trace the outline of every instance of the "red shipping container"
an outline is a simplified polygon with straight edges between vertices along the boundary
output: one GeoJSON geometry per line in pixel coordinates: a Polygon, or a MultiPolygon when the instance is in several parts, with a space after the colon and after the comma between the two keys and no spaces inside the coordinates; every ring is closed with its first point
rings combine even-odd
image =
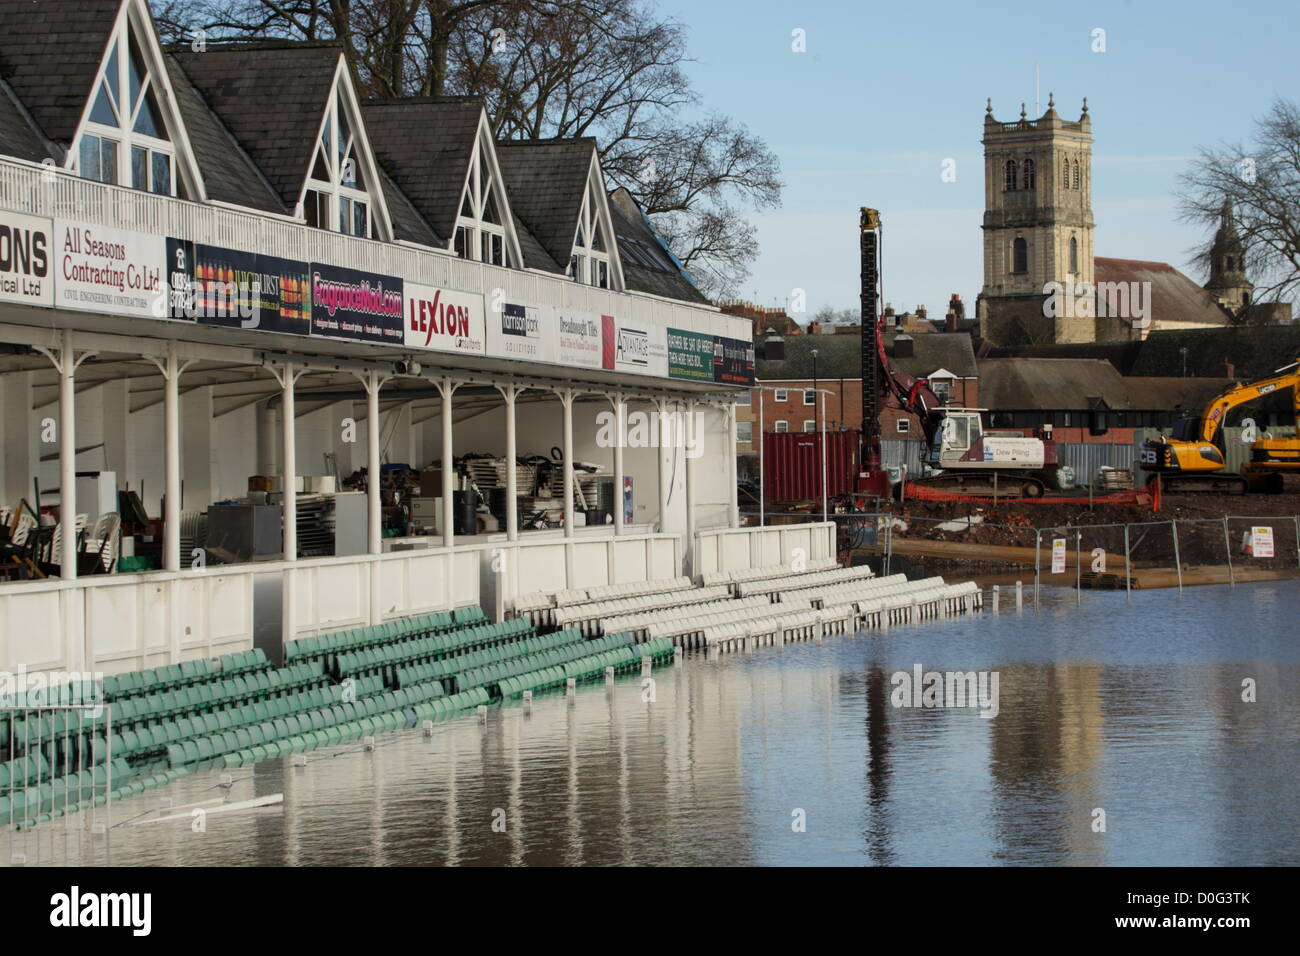
{"type": "MultiPolygon", "coordinates": [[[[823,495],[821,433],[764,433],[762,453],[764,480],[764,491],[766,502],[820,501],[823,495]]],[[[861,438],[859,431],[825,432],[826,450],[826,495],[831,496],[853,492],[858,471],[861,438]]]]}

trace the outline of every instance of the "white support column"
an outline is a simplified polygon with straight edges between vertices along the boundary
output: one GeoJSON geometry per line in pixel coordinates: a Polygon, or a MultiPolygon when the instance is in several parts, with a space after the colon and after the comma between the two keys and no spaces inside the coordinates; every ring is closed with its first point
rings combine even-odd
{"type": "Polygon", "coordinates": [[[667,455],[671,453],[667,439],[667,401],[660,399],[655,401],[658,423],[657,449],[658,467],[659,518],[659,533],[666,533],[668,529],[668,510],[671,480],[667,455]]]}
{"type": "Polygon", "coordinates": [[[562,404],[563,420],[563,484],[565,500],[564,505],[564,529],[566,538],[573,538],[575,525],[574,496],[575,492],[573,442],[573,426],[572,409],[575,393],[570,389],[560,389],[558,393],[562,404]]]}
{"type": "Polygon", "coordinates": [[[60,577],[65,580],[74,580],[77,576],[77,553],[75,467],[76,452],[75,429],[75,374],[77,363],[74,353],[72,330],[63,330],[60,357],[57,367],[59,374],[59,416],[60,507],[59,512],[61,542],[60,577]]]}
{"type": "Polygon", "coordinates": [[[738,492],[737,423],[737,405],[733,400],[728,407],[728,428],[730,441],[729,462],[729,526],[734,529],[740,527],[738,492]]]}
{"type": "Polygon", "coordinates": [[[454,510],[453,489],[455,482],[453,430],[453,406],[452,399],[455,388],[449,377],[444,376],[439,385],[441,395],[442,461],[441,469],[442,479],[442,518],[443,544],[445,548],[452,549],[454,542],[454,510]]]}
{"type": "Polygon", "coordinates": [[[169,342],[162,369],[164,381],[164,527],[163,569],[169,571],[178,571],[180,567],[180,504],[181,470],[179,421],[180,413],[179,386],[180,370],[177,360],[175,342],[169,342]]]}
{"type": "MultiPolygon", "coordinates": [[[[373,370],[354,373],[361,380],[367,396],[367,462],[368,554],[375,556],[382,554],[382,509],[380,476],[381,472],[380,452],[379,405],[380,388],[390,379],[373,370]]],[[[369,623],[373,625],[383,623],[382,597],[382,562],[373,559],[370,565],[369,604],[369,623]]]]}
{"type": "MultiPolygon", "coordinates": [[[[697,560],[695,535],[696,531],[696,470],[693,457],[689,454],[685,454],[686,525],[686,545],[691,576],[696,573],[695,565],[697,560]]],[[[684,430],[685,443],[689,448],[695,441],[703,442],[703,435],[695,435],[695,422],[696,402],[692,399],[685,403],[686,412],[685,419],[681,426],[684,430]]]]}
{"type": "Polygon", "coordinates": [[[561,401],[563,413],[563,442],[564,536],[566,540],[565,556],[566,570],[566,587],[574,588],[574,554],[573,541],[575,531],[573,429],[572,408],[575,395],[573,389],[560,389],[558,393],[561,401]]]}
{"type": "Polygon", "coordinates": [[[296,425],[295,386],[298,375],[291,361],[284,364],[281,381],[282,469],[281,481],[282,495],[283,560],[292,562],[297,560],[296,486],[296,425]]]}
{"type": "Polygon", "coordinates": [[[442,459],[443,533],[443,543],[448,552],[446,580],[447,609],[455,608],[454,499],[453,488],[455,481],[453,430],[454,426],[452,397],[456,388],[449,376],[444,376],[439,384],[441,395],[442,459]]]}
{"type": "Polygon", "coordinates": [[[506,526],[507,540],[513,542],[518,540],[518,491],[515,461],[517,456],[517,429],[516,408],[517,398],[525,390],[512,384],[496,386],[505,400],[505,427],[506,445],[505,454],[507,462],[506,481],[506,526]]]}
{"type": "Polygon", "coordinates": [[[823,522],[828,521],[828,487],[826,429],[825,392],[821,391],[817,397],[821,403],[821,434],[820,438],[821,462],[821,480],[823,511],[823,522]]]}
{"type": "Polygon", "coordinates": [[[764,451],[764,409],[763,404],[764,388],[760,385],[756,390],[758,394],[759,404],[759,410],[756,424],[758,429],[759,451],[758,460],[760,493],[759,495],[760,527],[765,526],[765,474],[764,451]]]}
{"type": "Polygon", "coordinates": [[[612,398],[615,410],[616,432],[613,459],[614,481],[614,492],[613,499],[615,536],[622,536],[624,532],[624,459],[624,448],[626,440],[626,402],[623,393],[617,393],[612,398]]]}

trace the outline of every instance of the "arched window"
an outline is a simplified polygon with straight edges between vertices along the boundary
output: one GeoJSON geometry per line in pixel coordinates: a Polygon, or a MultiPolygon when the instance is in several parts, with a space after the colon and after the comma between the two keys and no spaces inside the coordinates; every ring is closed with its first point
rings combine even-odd
{"type": "Polygon", "coordinates": [[[1070,274],[1077,276],[1079,271],[1078,248],[1078,241],[1076,237],[1071,237],[1069,247],[1069,252],[1070,274]]]}
{"type": "Polygon", "coordinates": [[[1025,239],[1021,238],[1016,238],[1013,243],[1013,263],[1012,272],[1017,274],[1028,273],[1028,258],[1027,243],[1025,239]]]}
{"type": "Polygon", "coordinates": [[[336,76],[334,89],[326,107],[320,135],[303,199],[303,216],[309,226],[365,237],[372,235],[371,198],[362,168],[361,142],[354,134],[340,76],[336,76]]]}
{"type": "Polygon", "coordinates": [[[1073,163],[1073,188],[1077,190],[1081,188],[1080,164],[1076,158],[1073,163]]]}
{"type": "Polygon", "coordinates": [[[481,135],[476,139],[454,237],[454,250],[460,258],[486,262],[494,265],[505,266],[507,261],[505,221],[498,195],[502,190],[498,182],[488,154],[490,148],[481,135]]]}
{"type": "Polygon", "coordinates": [[[1023,163],[1023,174],[1022,178],[1023,188],[1027,190],[1033,190],[1035,187],[1035,165],[1032,158],[1026,158],[1023,163]]]}
{"type": "Polygon", "coordinates": [[[588,175],[588,184],[579,216],[575,238],[567,274],[575,281],[603,288],[611,288],[610,253],[602,222],[604,211],[603,191],[598,168],[594,163],[588,175]]]}
{"type": "Polygon", "coordinates": [[[1062,185],[1061,188],[1066,189],[1070,189],[1070,162],[1068,158],[1063,159],[1062,185]]]}
{"type": "Polygon", "coordinates": [[[1004,188],[1007,191],[1014,191],[1017,187],[1017,163],[1013,160],[1008,160],[1005,165],[1004,188]]]}

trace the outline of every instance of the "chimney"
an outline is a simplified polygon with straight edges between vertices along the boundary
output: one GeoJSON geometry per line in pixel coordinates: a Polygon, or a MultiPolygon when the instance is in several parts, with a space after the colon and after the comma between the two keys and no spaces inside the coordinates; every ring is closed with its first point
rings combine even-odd
{"type": "Polygon", "coordinates": [[[784,351],[784,339],[780,336],[768,336],[763,343],[764,355],[765,360],[770,361],[784,361],[785,356],[784,351]]]}
{"type": "Polygon", "coordinates": [[[910,358],[914,357],[914,341],[909,335],[899,335],[895,337],[893,344],[893,356],[896,358],[910,358]]]}
{"type": "Polygon", "coordinates": [[[1215,369],[1215,376],[1222,378],[1235,378],[1235,364],[1231,362],[1225,357],[1220,360],[1215,369]]]}
{"type": "Polygon", "coordinates": [[[884,323],[887,326],[894,326],[896,321],[894,308],[891,303],[886,303],[883,315],[884,323]]]}
{"type": "Polygon", "coordinates": [[[951,294],[949,309],[954,312],[958,321],[965,319],[965,309],[964,304],[958,293],[951,294]]]}
{"type": "Polygon", "coordinates": [[[956,332],[958,322],[957,315],[954,309],[950,308],[945,315],[945,330],[950,333],[956,332]]]}
{"type": "Polygon", "coordinates": [[[919,320],[923,321],[927,319],[927,312],[926,308],[923,304],[917,306],[916,315],[919,320]]]}

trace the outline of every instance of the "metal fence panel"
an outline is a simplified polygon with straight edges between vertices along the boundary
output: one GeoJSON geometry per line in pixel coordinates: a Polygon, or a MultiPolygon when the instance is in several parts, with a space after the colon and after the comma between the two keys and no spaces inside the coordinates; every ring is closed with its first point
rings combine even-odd
{"type": "Polygon", "coordinates": [[[917,474],[921,471],[923,442],[904,439],[888,439],[882,439],[882,464],[887,468],[906,466],[909,474],[917,474]]]}

